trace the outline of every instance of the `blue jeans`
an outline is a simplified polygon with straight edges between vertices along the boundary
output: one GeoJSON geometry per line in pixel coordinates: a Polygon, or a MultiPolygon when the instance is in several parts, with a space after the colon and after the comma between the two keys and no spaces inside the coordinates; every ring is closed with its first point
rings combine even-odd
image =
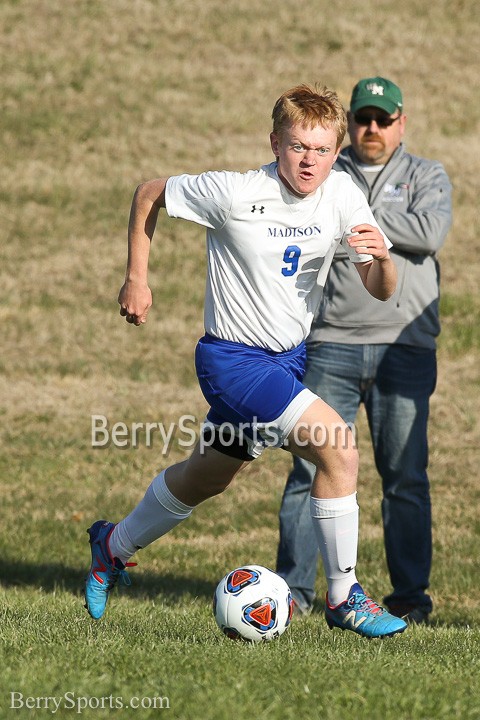
{"type": "MultiPolygon", "coordinates": [[[[376,466],[382,479],[383,490],[382,513],[386,556],[393,592],[383,599],[387,605],[404,604],[432,608],[431,598],[425,592],[429,585],[432,554],[430,493],[427,473],[428,457],[427,429],[430,397],[436,385],[436,351],[403,345],[353,345],[321,342],[308,345],[304,384],[335,409],[346,423],[354,423],[360,404],[365,406],[373,447],[376,466]]],[[[294,467],[287,480],[280,512],[280,538],[277,561],[277,570],[290,586],[294,597],[301,606],[310,606],[313,601],[318,556],[317,543],[310,515],[310,489],[315,466],[299,458],[294,458],[294,467]]]]}

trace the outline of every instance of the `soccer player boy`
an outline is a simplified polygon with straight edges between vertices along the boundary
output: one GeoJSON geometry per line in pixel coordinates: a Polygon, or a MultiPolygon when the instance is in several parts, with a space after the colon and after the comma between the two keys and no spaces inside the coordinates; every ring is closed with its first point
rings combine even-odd
{"type": "Polygon", "coordinates": [[[197,504],[223,491],[245,465],[259,456],[266,445],[276,445],[312,462],[317,467],[311,491],[311,513],[327,579],[326,623],[370,637],[381,637],[404,631],[407,623],[384,610],[365,594],[356,577],[358,510],[356,495],[358,457],[350,430],[334,410],[301,383],[305,364],[305,342],[336,248],[341,242],[357,269],[366,291],[381,301],[389,298],[396,287],[396,271],[387,249],[392,246],[378,226],[364,196],[347,174],[332,171],[346,131],[346,115],[334,91],[302,84],[283,93],[274,106],[271,146],[276,161],[245,173],[221,171],[154,179],[137,187],[130,213],[126,280],[119,294],[120,312],[131,325],[145,323],[152,299],[147,279],[149,249],[161,207],[171,216],[189,220],[206,227],[208,264],[204,320],[205,334],[198,343],[195,354],[197,377],[209,407],[205,434],[188,459],[170,466],[153,479],[140,503],[118,524],[99,519],[89,528],[92,562],[86,581],[86,607],[95,620],[103,615],[110,592],[135,552],[159,538],[189,517],[197,504]],[[233,433],[225,442],[225,426],[233,433]]]}

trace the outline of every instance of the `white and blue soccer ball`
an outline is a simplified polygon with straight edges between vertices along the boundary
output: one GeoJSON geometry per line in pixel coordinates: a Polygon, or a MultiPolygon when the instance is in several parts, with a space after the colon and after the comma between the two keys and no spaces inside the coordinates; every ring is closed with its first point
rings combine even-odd
{"type": "Polygon", "coordinates": [[[232,570],[220,581],[214,593],[213,610],[216,622],[222,632],[231,639],[257,642],[274,640],[283,634],[291,622],[293,611],[293,603],[290,589],[284,579],[270,569],[257,565],[247,565],[232,570]]]}

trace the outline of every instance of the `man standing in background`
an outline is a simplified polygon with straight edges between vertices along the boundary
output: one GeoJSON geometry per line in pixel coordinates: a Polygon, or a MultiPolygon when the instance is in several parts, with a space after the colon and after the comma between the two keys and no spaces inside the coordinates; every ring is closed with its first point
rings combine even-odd
{"type": "MultiPolygon", "coordinates": [[[[321,305],[308,340],[308,360],[304,383],[337,411],[347,423],[354,423],[360,404],[365,404],[376,464],[383,487],[382,512],[386,555],[393,591],[383,599],[391,613],[415,623],[427,622],[433,603],[428,593],[432,556],[431,511],[428,472],[428,450],[427,429],[430,397],[436,385],[436,337],[440,330],[438,307],[439,295],[439,270],[437,255],[451,226],[451,185],[442,164],[408,154],[402,142],[406,124],[401,90],[392,82],[382,77],[361,79],[353,89],[348,120],[350,143],[340,154],[333,169],[348,173],[366,196],[377,221],[393,243],[391,253],[398,270],[398,286],[392,298],[384,303],[374,302],[364,290],[344,252],[336,253],[321,305]]],[[[289,583],[299,612],[309,612],[313,603],[318,554],[310,512],[310,489],[314,468],[309,462],[295,456],[293,469],[288,479],[281,506],[277,570],[289,583]]]]}

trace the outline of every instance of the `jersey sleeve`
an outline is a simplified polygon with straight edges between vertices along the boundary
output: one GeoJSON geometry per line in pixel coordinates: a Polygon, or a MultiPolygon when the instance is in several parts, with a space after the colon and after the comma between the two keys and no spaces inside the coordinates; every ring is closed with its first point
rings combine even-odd
{"type": "Polygon", "coordinates": [[[167,182],[165,195],[167,212],[170,217],[185,219],[209,228],[216,229],[223,227],[231,211],[235,189],[237,173],[222,171],[213,171],[195,175],[186,174],[170,177],[167,182]]]}
{"type": "Polygon", "coordinates": [[[341,245],[349,257],[352,262],[357,263],[369,262],[373,260],[373,256],[369,254],[360,254],[356,253],[355,249],[350,247],[347,241],[352,234],[351,228],[359,224],[367,223],[379,229],[383,236],[388,249],[392,247],[392,244],[376,220],[364,194],[353,182],[350,177],[351,183],[351,200],[350,205],[347,209],[345,226],[341,241],[341,245]]]}

